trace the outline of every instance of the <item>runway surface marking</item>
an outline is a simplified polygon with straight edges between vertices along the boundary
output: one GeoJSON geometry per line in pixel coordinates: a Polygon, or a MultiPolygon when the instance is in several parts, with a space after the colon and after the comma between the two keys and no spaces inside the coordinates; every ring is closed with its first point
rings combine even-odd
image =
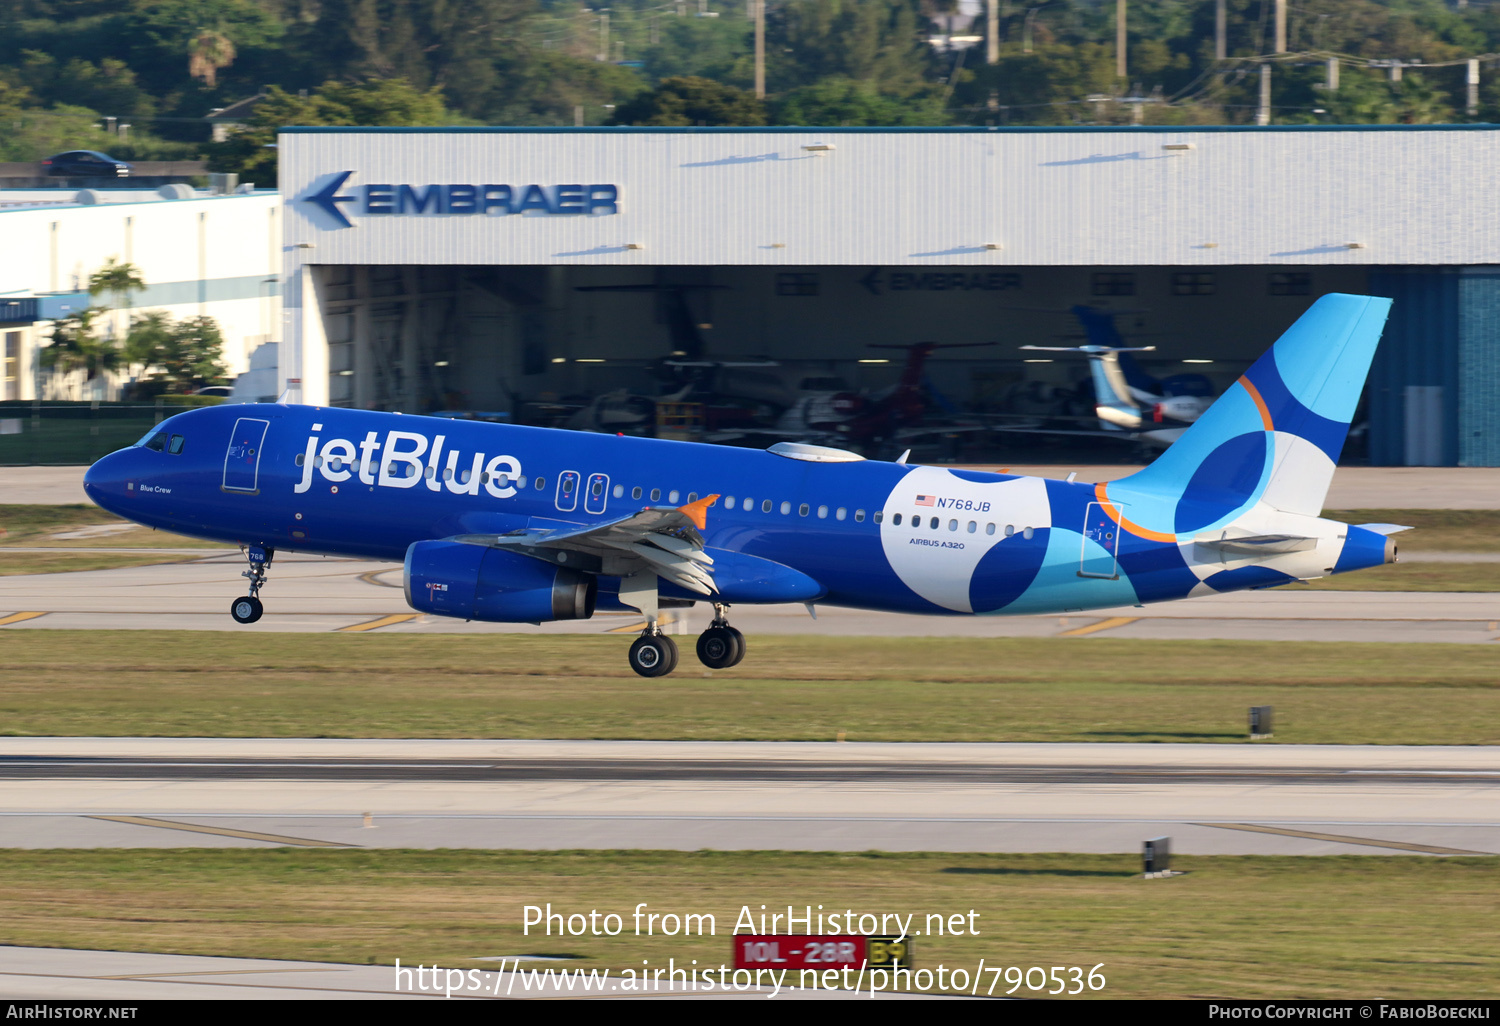
{"type": "Polygon", "coordinates": [[[420,614],[410,613],[412,614],[392,614],[370,621],[337,628],[335,632],[363,632],[375,630],[385,627],[418,619],[420,614]]]}
{"type": "Polygon", "coordinates": [[[1142,617],[1111,617],[1085,626],[1063,631],[1057,636],[1062,637],[1070,637],[1083,636],[1128,625],[1137,621],[1142,617]]]}
{"type": "Polygon", "coordinates": [[[1395,849],[1442,855],[1488,856],[1494,853],[1367,838],[1345,835],[1323,833],[1250,824],[1216,823],[1203,822],[1192,825],[1288,836],[1333,842],[1395,849]]]}
{"type": "Polygon", "coordinates": [[[14,613],[4,617],[0,617],[0,626],[32,620],[47,615],[45,611],[27,611],[14,613]]]}
{"type": "Polygon", "coordinates": [[[379,570],[377,571],[370,571],[358,574],[358,580],[364,583],[376,586],[390,588],[400,588],[403,586],[380,580],[381,576],[392,571],[386,570],[379,570]]]}
{"type": "Polygon", "coordinates": [[[339,968],[278,968],[276,969],[259,969],[198,971],[167,973],[145,973],[89,977],[101,980],[140,980],[200,976],[259,974],[345,972],[350,970],[339,968]]]}
{"type": "Polygon", "coordinates": [[[224,828],[182,823],[154,818],[129,816],[93,815],[84,818],[128,824],[262,841],[277,844],[310,847],[360,847],[351,844],[224,828]]]}

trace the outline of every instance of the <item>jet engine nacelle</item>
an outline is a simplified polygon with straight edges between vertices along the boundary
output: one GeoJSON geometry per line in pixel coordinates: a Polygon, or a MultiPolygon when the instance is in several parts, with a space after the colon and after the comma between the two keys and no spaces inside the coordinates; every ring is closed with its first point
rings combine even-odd
{"type": "Polygon", "coordinates": [[[404,573],[406,600],[413,609],[426,613],[481,621],[527,623],[590,618],[596,609],[597,577],[498,548],[448,541],[423,541],[412,544],[407,550],[404,573]]]}

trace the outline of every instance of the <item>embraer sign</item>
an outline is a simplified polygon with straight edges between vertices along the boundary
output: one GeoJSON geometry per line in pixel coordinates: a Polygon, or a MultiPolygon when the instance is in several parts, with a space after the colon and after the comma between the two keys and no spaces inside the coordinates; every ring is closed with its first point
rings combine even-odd
{"type": "Polygon", "coordinates": [[[616,214],[619,207],[619,187],[612,184],[513,185],[505,184],[372,184],[351,186],[347,192],[341,192],[354,171],[345,171],[323,176],[297,200],[328,215],[336,228],[353,227],[348,215],[373,216],[412,215],[597,215],[616,214]]]}

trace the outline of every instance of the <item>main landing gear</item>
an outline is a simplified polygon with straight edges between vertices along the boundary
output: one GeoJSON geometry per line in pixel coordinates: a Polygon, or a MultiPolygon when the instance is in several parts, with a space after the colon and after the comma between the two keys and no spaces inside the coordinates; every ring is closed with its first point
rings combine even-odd
{"type": "Polygon", "coordinates": [[[712,669],[724,669],[738,664],[745,657],[746,643],[742,633],[728,624],[722,603],[714,603],[715,617],[711,625],[699,637],[696,648],[699,659],[706,666],[712,669]]]}
{"type": "Polygon", "coordinates": [[[259,620],[263,613],[263,605],[258,596],[258,592],[265,583],[267,572],[274,556],[274,548],[254,545],[244,549],[250,568],[241,575],[250,580],[249,595],[236,598],[232,603],[230,610],[232,618],[239,624],[250,624],[259,620]]]}
{"type": "MultiPolygon", "coordinates": [[[[738,664],[746,653],[746,643],[742,633],[726,622],[723,605],[715,603],[715,620],[698,638],[696,652],[702,664],[711,669],[725,669],[738,664]]],[[[632,645],[629,652],[630,668],[640,676],[651,678],[667,675],[677,668],[679,657],[678,645],[671,638],[661,632],[660,627],[652,622],[632,645]]]]}

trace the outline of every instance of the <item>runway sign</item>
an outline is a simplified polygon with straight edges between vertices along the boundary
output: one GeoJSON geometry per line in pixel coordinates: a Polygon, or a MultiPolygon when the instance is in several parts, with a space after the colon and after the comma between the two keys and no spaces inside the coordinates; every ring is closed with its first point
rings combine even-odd
{"type": "Polygon", "coordinates": [[[733,938],[735,969],[775,968],[780,969],[831,969],[890,968],[911,966],[911,939],[886,936],[839,935],[741,935],[733,938]]]}

